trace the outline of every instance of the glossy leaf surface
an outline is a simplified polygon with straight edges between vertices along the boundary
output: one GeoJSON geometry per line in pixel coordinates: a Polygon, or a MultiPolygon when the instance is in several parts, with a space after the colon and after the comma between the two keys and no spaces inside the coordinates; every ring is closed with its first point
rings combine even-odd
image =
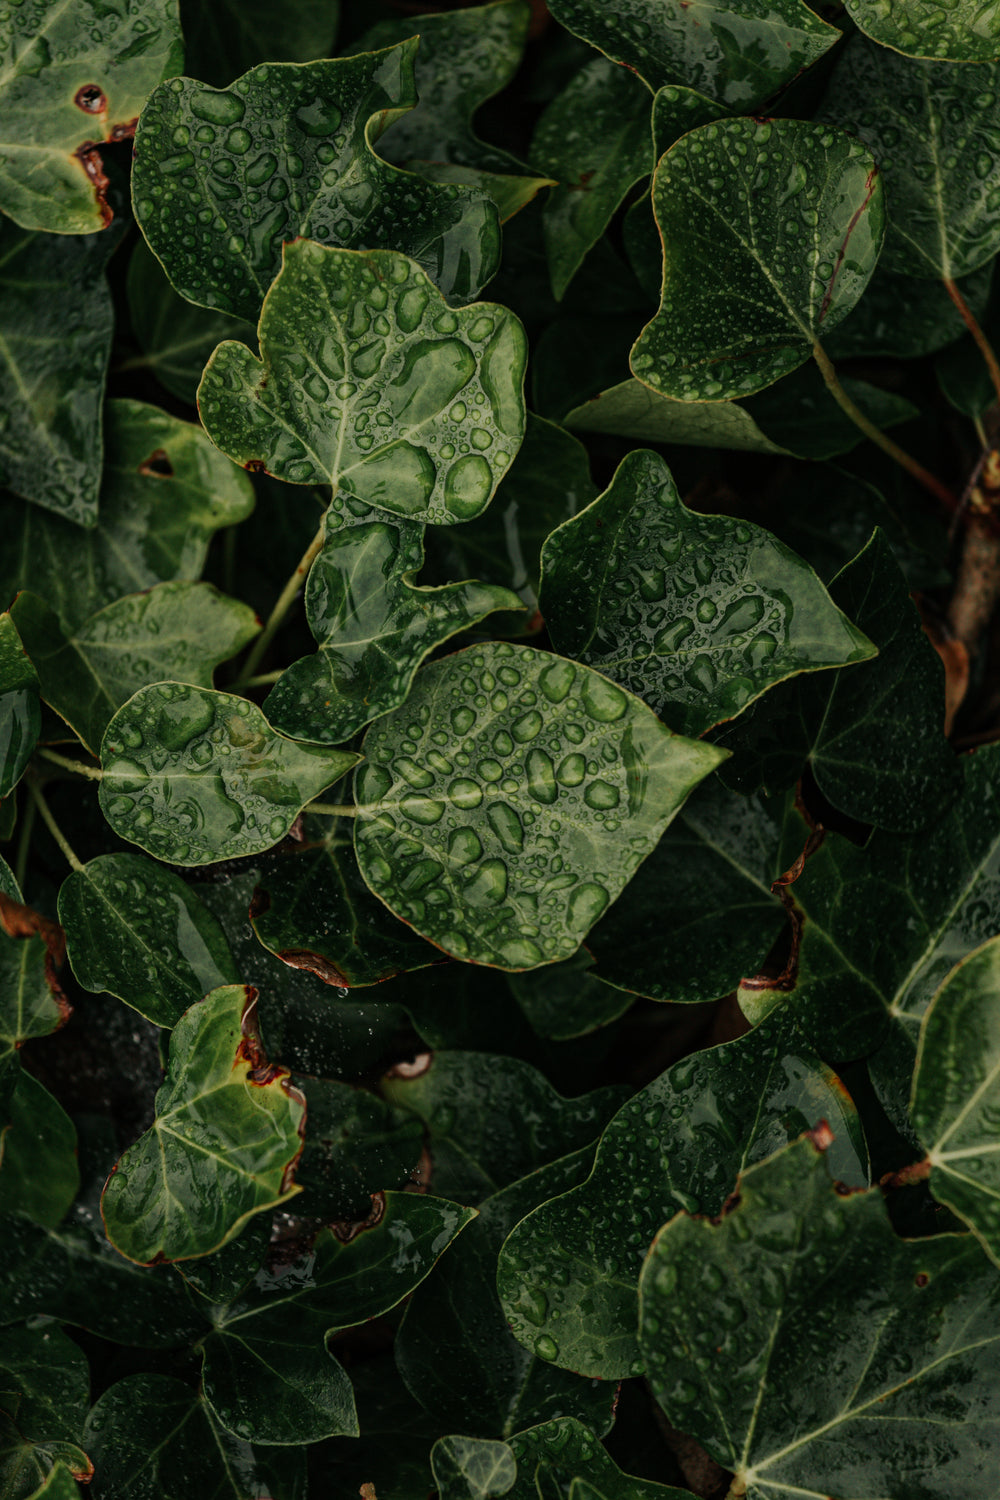
{"type": "Polygon", "coordinates": [[[175,683],[160,683],[138,691],[116,714],[105,733],[101,750],[104,771],[99,793],[102,810],[116,833],[158,857],[180,865],[198,865],[261,852],[285,837],[304,805],[342,775],[358,758],[347,752],[300,744],[273,731],[259,708],[247,699],[175,683]]]}
{"type": "Polygon", "coordinates": [[[199,407],[209,435],[230,457],[294,483],[329,483],[349,497],[408,518],[449,524],[472,519],[484,509],[519,447],[525,425],[522,385],[525,354],[524,331],[511,313],[491,303],[451,310],[417,264],[389,250],[362,254],[300,241],[284,248],[281,272],[268,294],[260,321],[261,362],[243,344],[223,343],[212,357],[199,388],[199,407]],[[326,316],[317,323],[317,304],[326,316]]]}
{"type": "Polygon", "coordinates": [[[233,1238],[251,1215],[276,1206],[295,1194],[291,1175],[301,1149],[305,1107],[301,1094],[291,1086],[287,1070],[267,1062],[260,1043],[254,1004],[257,993],[240,984],[217,989],[186,1012],[173,1031],[165,1083],[157,1095],[155,1124],[120,1158],[103,1192],[101,1207],[107,1234],[119,1252],[144,1265],[160,1259],[177,1260],[209,1253],[233,1238]]]}
{"type": "Polygon", "coordinates": [[[282,244],[302,236],[350,248],[392,247],[413,256],[447,296],[461,302],[472,300],[496,268],[500,240],[495,208],[484,195],[462,186],[431,184],[389,165],[374,152],[374,141],[390,119],[414,105],[413,60],[417,41],[379,52],[306,64],[263,63],[221,91],[190,80],[174,79],[155,91],[146,105],[136,136],[133,194],[137,221],[176,289],[189,300],[255,322],[269,285],[280,270],[282,244]],[[276,121],[284,144],[280,160],[273,148],[276,121]],[[195,226],[192,233],[181,232],[182,223],[195,226]]]}
{"type": "Polygon", "coordinates": [[[592,1500],[595,1495],[604,1500],[685,1500],[689,1492],[622,1472],[606,1450],[580,1422],[571,1417],[563,1417],[538,1425],[512,1437],[510,1444],[518,1463],[517,1484],[508,1493],[512,1500],[532,1500],[543,1492],[544,1484],[554,1493],[569,1493],[571,1500],[592,1500]]]}
{"type": "Polygon", "coordinates": [[[365,763],[355,778],[359,808],[355,839],[362,874],[389,907],[447,953],[466,960],[519,970],[569,956],[620,891],[690,792],[718,762],[718,751],[672,735],[645,706],[590,669],[540,651],[500,643],[471,649],[423,669],[405,706],[369,729],[364,744],[365,763]]]}
{"type": "Polygon", "coordinates": [[[653,181],[653,207],[664,242],[664,280],[660,309],[634,346],[631,370],[658,393],[683,401],[728,399],[757,392],[805,362],[820,335],[836,326],[858,302],[875,267],[884,234],[885,212],[881,179],[871,156],[857,140],[829,127],[799,121],[739,119],[706,125],[688,133],[662,158],[653,181]]]}
{"type": "Polygon", "coordinates": [[[10,1121],[0,1132],[0,1214],[18,1213],[37,1223],[54,1229],[66,1213],[76,1196],[80,1181],[75,1128],[59,1101],[30,1073],[22,1067],[11,1097],[9,1107],[10,1121]]]}
{"type": "Polygon", "coordinates": [[[8,612],[0,616],[0,797],[8,796],[22,776],[31,758],[41,730],[41,715],[37,675],[28,657],[14,622],[8,612]]]}
{"type": "Polygon", "coordinates": [[[994,1],[958,0],[958,4],[943,6],[931,0],[846,0],[846,10],[859,29],[881,45],[911,57],[947,59],[953,61],[989,61],[1000,56],[1000,14],[994,1]]]}
{"type": "Polygon", "coordinates": [[[783,451],[780,445],[767,436],[745,407],[734,401],[678,401],[662,396],[638,379],[631,378],[601,392],[581,405],[573,407],[565,417],[566,425],[574,431],[609,433],[644,441],[723,448],[762,453],[778,453],[783,451]]]}

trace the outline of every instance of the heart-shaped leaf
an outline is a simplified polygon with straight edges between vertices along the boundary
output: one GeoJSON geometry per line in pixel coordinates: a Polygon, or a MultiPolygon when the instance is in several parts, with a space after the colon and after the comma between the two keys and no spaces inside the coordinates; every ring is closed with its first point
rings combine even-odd
{"type": "Polygon", "coordinates": [[[476,582],[453,583],[434,589],[415,585],[414,578],[423,565],[423,529],[419,524],[370,519],[352,524],[331,510],[327,516],[324,544],[309,573],[305,593],[306,616],[320,650],[285,670],[264,704],[271,722],[285,733],[315,742],[339,744],[351,738],[359,729],[405,701],[418,666],[431,651],[497,609],[518,610],[519,597],[505,589],[476,582]]]}
{"type": "Polygon", "coordinates": [[[177,683],[159,683],[140,690],[115,714],[105,733],[101,749],[103,768],[99,797],[103,812],[116,833],[155,856],[179,865],[200,865],[261,852],[283,839],[304,806],[357,762],[357,754],[298,743],[273,731],[259,708],[247,699],[177,683]]]}
{"type": "Polygon", "coordinates": [[[31,1073],[22,1067],[10,1100],[10,1121],[0,1132],[0,1214],[14,1213],[26,1216],[36,1223],[54,1228],[63,1218],[76,1196],[80,1184],[76,1131],[69,1117],[58,1101],[31,1073]]]}
{"type": "Polygon", "coordinates": [[[1000,54],[997,5],[990,0],[960,0],[944,6],[935,0],[846,0],[846,10],[859,29],[881,45],[910,57],[944,59],[956,62],[983,62],[997,59],[1000,54]]]}
{"type": "Polygon", "coordinates": [[[219,345],[199,386],[199,407],[209,435],[230,457],[294,483],[330,483],[349,497],[411,519],[450,524],[471,519],[484,509],[521,443],[525,421],[522,386],[527,344],[520,324],[509,311],[488,303],[452,310],[416,263],[389,250],[363,254],[301,241],[284,247],[281,272],[266,297],[259,327],[261,361],[238,342],[219,345]]]}
{"type": "Polygon", "coordinates": [[[5,121],[0,151],[0,206],[19,226],[62,234],[89,233],[103,229],[113,217],[105,196],[108,185],[97,144],[130,138],[148,93],[162,80],[181,70],[184,55],[175,0],[127,0],[120,6],[95,9],[89,0],[36,0],[32,5],[15,7],[7,18],[0,44],[0,117],[5,121]]]}
{"type": "Polygon", "coordinates": [[[123,1154],[109,1178],[100,1203],[108,1238],[125,1257],[141,1264],[184,1259],[209,1253],[234,1238],[249,1217],[286,1201],[297,1193],[291,1176],[301,1150],[306,1104],[285,1069],[266,1061],[257,1030],[255,991],[241,984],[218,988],[186,1011],[172,1032],[166,1079],[156,1098],[157,1115],[151,1128],[123,1154]]]}
{"type": "Polygon", "coordinates": [[[681,401],[724,400],[755,393],[806,361],[821,333],[836,326],[858,302],[873,271],[885,231],[885,210],[880,174],[867,150],[851,136],[823,125],[792,120],[737,119],[704,125],[682,137],[661,159],[653,181],[653,207],[664,242],[664,279],[660,308],[634,345],[631,370],[659,393],[681,401]]]}
{"type": "Polygon", "coordinates": [[[390,120],[416,103],[412,62],[419,42],[415,39],[379,52],[305,64],[265,63],[219,91],[189,79],[174,79],[151,94],[136,132],[133,197],[137,221],[176,289],[190,301],[255,321],[268,288],[280,268],[282,243],[304,236],[354,248],[394,247],[413,256],[449,299],[471,301],[494,272],[499,258],[499,228],[495,207],[482,193],[456,184],[434,185],[389,165],[374,152],[374,141],[390,120]],[[280,154],[274,148],[276,126],[283,142],[280,154]]]}
{"type": "Polygon", "coordinates": [[[269,0],[181,0],[180,12],[185,42],[185,73],[219,88],[260,62],[307,62],[330,54],[339,16],[340,0],[287,0],[277,25],[275,12],[269,0]]]}
{"type": "Polygon", "coordinates": [[[439,1439],[432,1448],[430,1458],[432,1472],[441,1500],[489,1500],[506,1494],[513,1486],[517,1473],[517,1464],[512,1452],[506,1443],[474,1438],[456,1436],[439,1439]]]}
{"type": "Polygon", "coordinates": [[[520,970],[570,956],[652,848],[686,797],[718,762],[718,751],[672,735],[648,708],[591,669],[531,648],[493,643],[467,650],[421,670],[407,704],[370,728],[364,742],[365,764],[357,775],[356,849],[364,878],[390,909],[455,958],[520,970]]]}
{"type": "Polygon", "coordinates": [[[19,781],[30,760],[41,731],[41,715],[38,678],[9,612],[0,615],[0,798],[7,797],[19,781]]]}

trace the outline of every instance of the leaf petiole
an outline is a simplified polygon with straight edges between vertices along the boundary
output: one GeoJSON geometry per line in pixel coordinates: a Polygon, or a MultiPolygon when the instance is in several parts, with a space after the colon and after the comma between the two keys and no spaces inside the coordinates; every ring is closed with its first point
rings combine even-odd
{"type": "Polygon", "coordinates": [[[38,754],[42,757],[74,773],[99,782],[103,777],[103,772],[100,768],[89,766],[73,758],[65,756],[44,747],[39,747],[38,754]]]}
{"type": "Polygon", "coordinates": [[[43,821],[73,870],[77,872],[84,870],[84,866],[72,849],[58,825],[40,788],[33,777],[28,777],[27,782],[30,795],[43,821]]]}
{"type": "Polygon", "coordinates": [[[295,600],[313,563],[321,550],[325,539],[325,525],[321,522],[320,526],[292,574],[285,585],[264,626],[248,655],[239,682],[245,686],[254,675],[255,670],[269,647],[273,638],[295,600]]]}
{"type": "Polygon", "coordinates": [[[344,817],[357,817],[359,808],[355,805],[329,804],[317,801],[307,805],[305,809],[306,813],[313,813],[318,815],[344,817]]]}
{"type": "Polygon", "coordinates": [[[1000,402],[1000,366],[996,354],[978,321],[953,280],[945,276],[943,283],[951,299],[967,327],[981,354],[988,369],[998,402],[1000,402]]]}

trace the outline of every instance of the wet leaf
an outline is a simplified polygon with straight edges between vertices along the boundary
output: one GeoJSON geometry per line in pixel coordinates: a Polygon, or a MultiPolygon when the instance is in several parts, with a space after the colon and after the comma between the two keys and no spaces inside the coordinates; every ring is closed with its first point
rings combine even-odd
{"type": "Polygon", "coordinates": [[[181,0],[181,17],[185,43],[185,73],[220,88],[260,62],[308,62],[331,52],[340,9],[339,0],[289,0],[283,5],[278,26],[272,0],[181,0]]]}
{"type": "Polygon", "coordinates": [[[472,519],[484,509],[521,443],[525,419],[521,389],[526,351],[524,333],[514,315],[492,303],[451,310],[417,264],[389,250],[362,254],[301,241],[284,247],[281,273],[268,294],[260,322],[261,362],[243,344],[223,343],[212,357],[199,388],[199,407],[209,435],[231,458],[297,484],[328,483],[342,491],[333,514],[344,514],[345,496],[411,519],[451,524],[472,519]],[[317,323],[317,304],[327,316],[317,323]]]}
{"type": "MultiPolygon", "coordinates": [[[[859,304],[823,342],[828,354],[835,359],[882,356],[911,359],[940,350],[961,337],[966,328],[945,287],[939,282],[887,271],[880,261],[859,304]]],[[[984,267],[968,277],[956,279],[961,294],[975,316],[981,319],[986,310],[992,267],[984,267]]]]}
{"type": "Polygon", "coordinates": [[[859,29],[886,48],[891,48],[910,57],[947,59],[958,62],[994,60],[1000,53],[997,6],[989,0],[984,4],[968,0],[958,0],[957,4],[943,6],[932,0],[846,0],[846,10],[859,29]]]}
{"type": "Polygon", "coordinates": [[[105,197],[108,185],[97,144],[130,138],[148,93],[163,79],[182,70],[183,48],[176,6],[171,0],[127,0],[113,7],[102,7],[89,0],[34,0],[11,9],[0,48],[0,116],[6,121],[0,151],[0,208],[18,224],[28,229],[67,234],[91,233],[105,228],[113,215],[105,197]]]}
{"type": "Polygon", "coordinates": [[[208,1254],[233,1238],[252,1215],[277,1206],[296,1194],[292,1173],[301,1150],[305,1104],[286,1069],[268,1063],[260,1043],[254,1005],[256,992],[241,984],[219,988],[185,1012],[172,1033],[166,1078],[156,1098],[156,1118],[151,1128],[119,1158],[102,1195],[101,1210],[109,1240],[125,1257],[142,1264],[208,1254]]]}
{"type": "Polygon", "coordinates": [[[37,675],[28,657],[10,612],[0,615],[0,797],[7,797],[19,781],[30,760],[41,731],[41,714],[37,675]]]}
{"type": "Polygon", "coordinates": [[[541,1494],[568,1494],[573,1500],[646,1500],[688,1500],[689,1492],[624,1473],[586,1427],[571,1416],[545,1422],[513,1436],[509,1442],[518,1464],[516,1485],[508,1493],[511,1500],[533,1500],[541,1494]]]}
{"type": "Polygon", "coordinates": [[[61,1221],[75,1199],[80,1184],[76,1131],[69,1117],[58,1101],[30,1072],[21,1068],[10,1100],[9,1121],[0,1131],[0,1214],[18,1213],[39,1224],[53,1228],[61,1221]]]}
{"type": "Polygon", "coordinates": [[[325,1222],[363,1220],[370,1213],[372,1195],[388,1190],[404,1190],[418,1165],[423,1147],[423,1126],[413,1115],[394,1108],[374,1093],[325,1078],[297,1078],[306,1097],[309,1125],[296,1179],[303,1192],[302,1213],[325,1222]]]}
{"type": "Polygon", "coordinates": [[[719,1222],[677,1215],[659,1233],[642,1273],[640,1340],[654,1393],[668,1416],[743,1483],[749,1500],[796,1488],[872,1500],[894,1492],[904,1465],[911,1485],[933,1492],[943,1472],[966,1493],[986,1492],[994,1465],[988,1444],[1000,1397],[996,1376],[996,1310],[1000,1289],[995,1272],[972,1237],[944,1236],[907,1242],[895,1237],[878,1190],[844,1197],[835,1191],[825,1162],[807,1139],[750,1169],[741,1177],[739,1198],[719,1222]],[[928,1421],[935,1422],[933,1441],[927,1442],[928,1421]]]}
{"type": "Polygon", "coordinates": [[[569,411],[565,419],[566,425],[573,431],[611,433],[643,441],[722,448],[765,453],[782,453],[784,449],[765,434],[745,407],[733,401],[678,401],[661,396],[637,379],[631,378],[605,390],[569,411]]]}
{"type": "Polygon", "coordinates": [[[247,699],[175,683],[160,683],[140,690],[116,713],[105,733],[101,749],[104,770],[99,792],[102,811],[118,835],[173,864],[193,866],[261,852],[283,839],[303,807],[359,759],[349,752],[301,744],[274,732],[259,708],[247,699]]]}
{"type": "Polygon", "coordinates": [[[853,1188],[867,1184],[867,1154],[856,1112],[840,1081],[788,1025],[771,1023],[741,1038],[676,1063],[624,1104],[602,1135],[590,1177],[583,1183],[539,1206],[512,1231],[501,1252],[496,1284],[514,1336],[544,1359],[606,1381],[644,1373],[645,1361],[636,1341],[639,1279],[648,1247],[659,1225],[683,1208],[692,1214],[717,1215],[743,1170],[825,1119],[835,1135],[835,1171],[853,1188]]]}
{"type": "Polygon", "coordinates": [[[69,1467],[60,1460],[53,1465],[44,1481],[30,1496],[30,1500],[78,1500],[79,1488],[69,1467]]]}
{"type": "Polygon", "coordinates": [[[70,963],[77,981],[87,990],[114,994],[159,1026],[173,1026],[190,1004],[219,986],[237,982],[240,977],[220,925],[200,901],[196,891],[168,869],[140,855],[125,853],[98,856],[66,879],[59,892],[59,917],[66,933],[70,963]]]}
{"type": "Polygon", "coordinates": [[[573,957],[542,969],[510,974],[508,981],[520,1007],[539,1036],[563,1040],[585,1035],[617,1019],[632,1003],[633,996],[615,992],[592,973],[593,960],[589,952],[582,948],[573,957]]]}
{"type": "Polygon", "coordinates": [[[439,1439],[432,1448],[430,1461],[434,1478],[441,1500],[488,1500],[506,1494],[513,1486],[517,1473],[517,1464],[512,1452],[505,1443],[473,1438],[454,1436],[439,1439]]]}
{"type": "MultiPolygon", "coordinates": [[[[79,1445],[89,1405],[90,1378],[87,1360],[82,1351],[57,1325],[42,1324],[7,1327],[4,1332],[0,1355],[0,1411],[8,1417],[28,1444],[44,1449],[53,1440],[62,1444],[79,1445]]],[[[90,1465],[82,1454],[83,1463],[73,1468],[84,1477],[89,1477],[90,1465]]],[[[47,1465],[43,1455],[35,1457],[43,1474],[47,1465]]]]}
{"type": "Polygon", "coordinates": [[[373,145],[390,120],[417,103],[412,71],[417,39],[383,51],[305,64],[264,62],[221,91],[190,80],[173,79],[151,94],[136,134],[133,193],[137,221],[177,291],[193,302],[255,322],[269,285],[280,270],[282,244],[303,236],[349,248],[389,247],[412,255],[449,300],[471,301],[495,271],[499,257],[499,228],[495,207],[483,193],[462,186],[430,184],[383,161],[373,145]],[[191,233],[180,233],[185,214],[204,214],[191,233]],[[276,124],[283,142],[280,161],[273,148],[276,124]]]}
{"type": "Polygon", "coordinates": [[[666,249],[661,307],[635,344],[630,361],[633,372],[660,394],[682,401],[724,400],[754,394],[804,363],[821,334],[836,326],[858,302],[873,271],[884,235],[885,213],[880,175],[870,155],[856,139],[829,127],[800,121],[739,119],[705,125],[688,133],[661,158],[653,183],[653,207],[666,249]]]}
{"type": "Polygon", "coordinates": [[[391,910],[452,956],[516,971],[570,956],[654,845],[686,797],[718,761],[711,748],[673,736],[645,706],[590,669],[530,648],[495,643],[457,654],[422,670],[406,705],[368,730],[364,745],[365,763],[355,779],[359,808],[354,841],[364,878],[391,910]]]}
{"type": "Polygon", "coordinates": [[[423,528],[415,523],[354,519],[328,511],[324,544],[310,571],[305,590],[306,617],[320,650],[288,667],[268,696],[264,706],[272,723],[287,734],[319,743],[344,743],[368,723],[404,702],[418,666],[433,649],[498,609],[518,610],[520,599],[507,589],[471,581],[430,589],[413,582],[423,563],[423,528]]]}
{"type": "Polygon", "coordinates": [[[57,976],[65,955],[65,943],[61,928],[21,903],[21,893],[5,865],[0,871],[0,1076],[4,1081],[0,1088],[12,1086],[8,1070],[14,1054],[25,1040],[48,1035],[60,1028],[69,1017],[71,1009],[60,987],[57,976]]]}
{"type": "MultiPolygon", "coordinates": [[[[270,1251],[271,1234],[275,1224],[275,1216],[263,1214],[251,1218],[237,1236],[212,1254],[175,1264],[174,1270],[208,1302],[219,1303],[235,1300],[250,1284],[261,1269],[270,1251]]],[[[197,1299],[193,1299],[195,1307],[200,1307],[197,1299]]]]}

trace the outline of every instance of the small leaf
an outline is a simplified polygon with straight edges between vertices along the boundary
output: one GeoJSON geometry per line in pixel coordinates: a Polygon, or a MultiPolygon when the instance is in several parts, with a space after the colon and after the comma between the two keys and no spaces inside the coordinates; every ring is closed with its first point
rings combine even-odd
{"type": "Polygon", "coordinates": [[[792,120],[739,119],[705,125],[688,133],[662,157],[653,181],[653,207],[664,242],[664,280],[660,309],[639,337],[631,356],[632,371],[662,395],[681,401],[724,400],[756,393],[804,363],[821,333],[836,326],[858,302],[874,269],[884,233],[885,215],[881,179],[872,157],[856,139],[826,126],[792,120]]]}
{"type": "Polygon", "coordinates": [[[121,1156],[102,1194],[101,1210],[109,1240],[128,1259],[144,1264],[208,1254],[234,1237],[250,1216],[281,1204],[297,1193],[291,1174],[301,1151],[305,1104],[286,1070],[266,1061],[256,1028],[255,991],[236,985],[219,988],[185,1012],[172,1033],[166,1079],[156,1098],[157,1115],[152,1127],[121,1156]]]}
{"type": "Polygon", "coordinates": [[[226,694],[176,683],[160,683],[140,690],[115,714],[105,733],[101,749],[104,770],[99,792],[101,808],[115,832],[157,857],[175,864],[193,866],[261,852],[284,838],[303,807],[359,759],[352,753],[298,743],[275,732],[255,703],[226,694]]]}
{"type": "Polygon", "coordinates": [[[571,1417],[561,1417],[536,1426],[513,1436],[509,1445],[516,1456],[518,1468],[516,1485],[508,1493],[510,1500],[534,1500],[541,1494],[568,1494],[572,1500],[634,1500],[689,1500],[690,1492],[623,1473],[605,1449],[582,1423],[571,1417]]]}
{"type": "Polygon", "coordinates": [[[13,1421],[0,1410],[0,1480],[6,1500],[26,1500],[38,1490],[54,1465],[64,1466],[77,1478],[83,1482],[89,1482],[93,1475],[93,1466],[87,1456],[78,1445],[57,1439],[48,1439],[35,1443],[23,1437],[13,1421]]]}
{"type": "Polygon", "coordinates": [[[389,247],[413,255],[446,298],[470,302],[494,273],[499,259],[499,227],[495,207],[483,194],[463,186],[431,184],[389,165],[376,154],[373,143],[392,118],[417,103],[412,70],[418,41],[377,52],[305,64],[267,62],[220,91],[188,79],[173,79],[151,94],[136,132],[133,197],[137,222],[177,290],[190,301],[255,322],[270,283],[280,270],[282,244],[303,236],[350,248],[389,247]],[[273,148],[276,127],[282,143],[280,161],[273,148]],[[222,230],[216,227],[219,210],[225,213],[222,230]]]}
{"type": "Polygon", "coordinates": [[[71,1470],[62,1460],[57,1460],[38,1489],[33,1491],[28,1500],[78,1500],[79,1489],[71,1470]]]}
{"type": "Polygon", "coordinates": [[[711,748],[672,735],[643,704],[589,668],[527,647],[492,642],[422,668],[406,705],[370,728],[364,743],[366,762],[356,776],[355,846],[363,876],[388,907],[446,952],[468,961],[521,970],[570,956],[655,844],[686,797],[719,761],[711,748]]]}
{"type": "Polygon", "coordinates": [[[943,6],[935,0],[846,0],[846,10],[859,29],[881,45],[910,57],[946,59],[955,62],[984,62],[997,59],[1000,49],[997,30],[997,6],[989,0],[984,4],[977,0],[959,0],[954,4],[943,6]]]}
{"type": "Polygon", "coordinates": [[[475,1438],[455,1436],[438,1439],[431,1450],[430,1461],[435,1482],[441,1500],[487,1500],[504,1495],[512,1488],[517,1474],[517,1465],[513,1453],[506,1443],[475,1438]]]}
{"type": "Polygon", "coordinates": [[[264,62],[307,62],[330,54],[336,31],[340,0],[288,0],[282,7],[278,25],[271,0],[181,0],[181,18],[185,42],[185,72],[190,76],[221,88],[256,64],[264,62]]]}
{"type": "Polygon", "coordinates": [[[418,666],[431,651],[497,609],[518,610],[521,601],[508,590],[475,582],[452,583],[440,588],[418,587],[413,580],[423,564],[423,527],[413,523],[372,520],[351,523],[331,510],[327,513],[324,545],[310,571],[305,590],[306,616],[320,651],[289,666],[273,688],[264,705],[271,722],[283,732],[312,742],[340,744],[354,736],[359,729],[405,701],[418,666]]]}
{"type": "Polygon", "coordinates": [[[262,357],[259,362],[243,344],[224,343],[215,351],[199,387],[199,407],[210,438],[237,461],[297,484],[329,483],[343,492],[333,513],[344,514],[344,496],[410,519],[450,524],[475,518],[485,507],[519,447],[526,423],[521,389],[527,347],[521,325],[507,310],[489,302],[452,311],[417,264],[389,250],[366,254],[329,248],[303,240],[283,247],[282,269],[266,297],[259,328],[262,357]]]}
{"type": "Polygon", "coordinates": [[[9,796],[23,774],[30,760],[41,731],[41,715],[38,678],[11,616],[8,612],[0,615],[0,798],[9,796]]]}
{"type": "Polygon", "coordinates": [[[39,1224],[54,1228],[62,1220],[75,1198],[80,1184],[76,1130],[62,1106],[32,1074],[22,1067],[10,1101],[10,1121],[0,1133],[0,1214],[21,1214],[39,1224]]]}

